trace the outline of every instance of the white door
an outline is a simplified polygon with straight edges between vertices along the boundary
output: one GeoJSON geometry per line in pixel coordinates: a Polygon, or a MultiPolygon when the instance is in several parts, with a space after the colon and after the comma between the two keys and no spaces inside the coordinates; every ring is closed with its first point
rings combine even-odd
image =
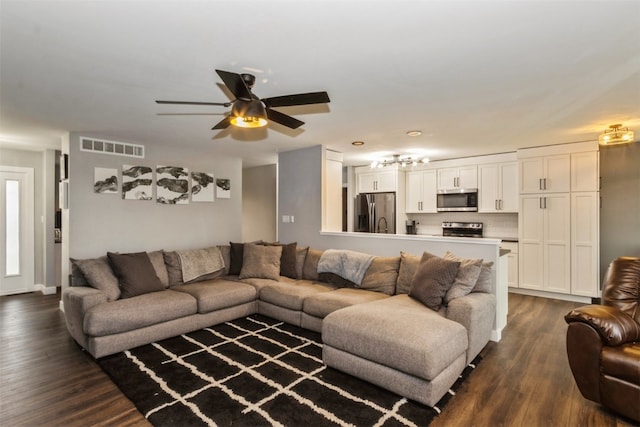
{"type": "Polygon", "coordinates": [[[32,168],[27,168],[0,166],[0,281],[0,295],[6,295],[34,291],[34,172],[32,168]]]}

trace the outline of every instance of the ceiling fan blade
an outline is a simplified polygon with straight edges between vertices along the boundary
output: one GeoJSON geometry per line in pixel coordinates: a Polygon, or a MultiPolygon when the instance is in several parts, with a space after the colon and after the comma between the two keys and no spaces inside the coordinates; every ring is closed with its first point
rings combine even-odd
{"type": "Polygon", "coordinates": [[[267,108],[266,111],[268,119],[270,120],[288,127],[292,129],[296,129],[305,123],[281,112],[267,108]]]}
{"type": "Polygon", "coordinates": [[[226,129],[231,123],[232,116],[230,115],[228,115],[213,127],[212,130],[217,130],[226,129]]]}
{"type": "Polygon", "coordinates": [[[230,102],[223,103],[207,102],[201,102],[179,101],[174,101],[156,100],[155,102],[159,104],[167,104],[188,105],[208,105],[221,106],[228,107],[232,105],[232,103],[230,102]]]}
{"type": "Polygon", "coordinates": [[[330,100],[327,92],[315,92],[282,96],[261,99],[267,107],[275,107],[288,106],[303,105],[323,103],[328,103],[330,100]]]}
{"type": "Polygon", "coordinates": [[[241,99],[246,101],[250,101],[253,98],[251,92],[247,86],[241,75],[234,73],[216,69],[216,71],[227,87],[233,94],[237,99],[241,99]]]}

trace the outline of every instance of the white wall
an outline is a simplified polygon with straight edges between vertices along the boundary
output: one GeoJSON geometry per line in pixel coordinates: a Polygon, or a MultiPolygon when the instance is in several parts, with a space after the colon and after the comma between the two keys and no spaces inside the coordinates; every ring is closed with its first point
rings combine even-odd
{"type": "Polygon", "coordinates": [[[142,159],[79,151],[79,136],[100,138],[100,135],[71,133],[69,144],[69,258],[89,258],[103,255],[108,251],[118,251],[123,252],[184,249],[194,248],[240,240],[242,236],[241,218],[242,214],[242,166],[241,159],[220,157],[213,149],[187,149],[177,141],[175,147],[159,146],[138,141],[122,141],[146,145],[146,157],[142,159]],[[217,199],[212,203],[191,203],[184,205],[162,205],[152,201],[123,200],[120,194],[97,194],[93,192],[94,167],[117,168],[121,182],[121,169],[123,164],[148,166],[154,168],[158,165],[165,165],[186,167],[190,171],[213,172],[216,178],[231,178],[231,199],[217,199]]]}
{"type": "Polygon", "coordinates": [[[276,191],[277,185],[277,169],[276,165],[261,166],[243,169],[242,206],[242,236],[243,241],[252,241],[256,240],[273,241],[277,240],[276,233],[276,222],[277,208],[276,203],[277,195],[276,191]]]}

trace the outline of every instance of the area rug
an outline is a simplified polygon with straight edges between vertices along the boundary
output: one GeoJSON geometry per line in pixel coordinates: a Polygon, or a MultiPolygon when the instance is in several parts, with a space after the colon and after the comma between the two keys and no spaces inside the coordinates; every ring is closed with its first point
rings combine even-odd
{"type": "Polygon", "coordinates": [[[479,358],[467,367],[452,389],[433,408],[415,402],[324,365],[322,361],[322,346],[319,334],[259,315],[248,317],[140,347],[100,359],[98,363],[153,426],[266,426],[270,425],[293,426],[398,426],[426,426],[440,413],[457,388],[479,362],[479,358]]]}

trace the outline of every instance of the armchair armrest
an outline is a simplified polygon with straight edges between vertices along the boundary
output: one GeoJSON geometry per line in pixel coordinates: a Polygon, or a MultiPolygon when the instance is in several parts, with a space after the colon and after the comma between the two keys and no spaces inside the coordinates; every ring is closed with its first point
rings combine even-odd
{"type": "Polygon", "coordinates": [[[571,310],[565,317],[565,321],[569,324],[576,322],[580,322],[588,324],[596,330],[602,339],[605,345],[616,346],[631,342],[640,341],[640,325],[635,320],[625,313],[614,307],[599,305],[588,305],[571,310]]]}

